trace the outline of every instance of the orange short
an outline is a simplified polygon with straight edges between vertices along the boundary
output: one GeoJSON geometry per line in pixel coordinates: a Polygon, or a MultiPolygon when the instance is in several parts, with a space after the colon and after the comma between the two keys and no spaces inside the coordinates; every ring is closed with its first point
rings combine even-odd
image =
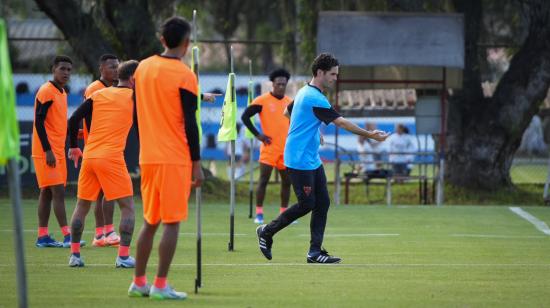
{"type": "Polygon", "coordinates": [[[141,170],[141,192],[143,203],[144,219],[150,224],[179,222],[187,219],[188,207],[188,199],[191,191],[192,171],[192,166],[180,165],[156,164],[145,164],[140,166],[141,170]]]}
{"type": "Polygon", "coordinates": [[[273,152],[264,150],[260,152],[259,162],[265,164],[269,165],[278,169],[279,170],[284,170],[287,168],[284,164],[284,157],[283,152],[273,152]]]}
{"type": "Polygon", "coordinates": [[[133,190],[132,183],[124,159],[92,158],[83,159],[78,181],[78,198],[85,200],[93,201],[97,200],[100,191],[103,191],[105,197],[108,201],[130,196],[133,196],[133,190]]]}
{"type": "Polygon", "coordinates": [[[62,184],[66,187],[67,172],[67,168],[66,161],[64,158],[56,160],[56,166],[52,168],[46,164],[46,157],[33,157],[33,161],[37,180],[39,188],[42,188],[62,184]]]}

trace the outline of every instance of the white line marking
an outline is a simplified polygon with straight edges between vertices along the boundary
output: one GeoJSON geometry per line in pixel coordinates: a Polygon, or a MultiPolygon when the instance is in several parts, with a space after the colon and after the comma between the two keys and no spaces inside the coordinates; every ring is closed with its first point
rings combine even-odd
{"type": "MultiPolygon", "coordinates": [[[[229,236],[229,233],[202,233],[203,236],[229,236]]],[[[183,233],[179,233],[179,235],[183,235],[187,236],[192,235],[196,235],[196,233],[192,232],[185,232],[183,233]]],[[[28,229],[24,229],[23,232],[36,233],[37,231],[38,230],[28,229]]],[[[14,232],[13,230],[9,229],[0,229],[0,232],[5,232],[10,233],[14,232]]],[[[233,234],[236,236],[248,236],[248,234],[238,233],[233,234]]],[[[82,233],[87,234],[93,234],[96,232],[92,231],[85,231],[82,233]]]]}
{"type": "Polygon", "coordinates": [[[546,238],[546,236],[531,236],[511,235],[501,235],[481,234],[452,234],[449,236],[456,237],[464,237],[483,238],[546,238]]]}
{"type": "MultiPolygon", "coordinates": [[[[325,234],[324,237],[376,237],[395,236],[400,236],[400,234],[376,234],[372,233],[374,234],[325,234]]],[[[305,236],[309,237],[311,235],[309,234],[301,234],[298,236],[307,237],[305,236]]]]}
{"type": "Polygon", "coordinates": [[[519,207],[509,207],[510,210],[519,216],[530,222],[532,224],[540,231],[547,235],[550,235],[550,229],[547,224],[519,207]]]}
{"type": "MultiPolygon", "coordinates": [[[[347,264],[333,264],[332,266],[343,267],[550,267],[550,264],[544,263],[519,263],[515,264],[511,263],[500,264],[482,263],[428,263],[424,264],[420,263],[402,264],[380,263],[369,263],[347,264]]],[[[331,265],[321,264],[295,263],[256,263],[234,264],[211,263],[209,264],[203,264],[203,266],[214,267],[268,267],[291,266],[295,267],[312,266],[331,267],[331,265]]],[[[67,263],[60,264],[42,263],[26,263],[27,266],[38,266],[42,267],[46,266],[64,267],[68,267],[67,263]]],[[[114,267],[114,263],[104,264],[96,264],[86,263],[86,267],[114,267]]],[[[171,264],[172,267],[195,267],[197,263],[185,263],[183,264],[171,264]]],[[[15,267],[15,264],[0,264],[0,267],[15,267]]],[[[157,264],[148,264],[151,266],[157,266],[157,264]]]]}

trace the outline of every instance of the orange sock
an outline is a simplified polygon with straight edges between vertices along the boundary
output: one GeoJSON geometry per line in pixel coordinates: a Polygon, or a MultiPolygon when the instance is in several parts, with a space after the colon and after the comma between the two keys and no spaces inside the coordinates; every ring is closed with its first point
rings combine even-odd
{"type": "Polygon", "coordinates": [[[105,225],[104,228],[104,234],[107,235],[112,232],[114,231],[114,225],[112,224],[108,225],[105,225]]]}
{"type": "Polygon", "coordinates": [[[71,243],[71,253],[76,254],[80,254],[80,243],[71,243]]]}
{"type": "Polygon", "coordinates": [[[287,207],[280,207],[280,213],[282,213],[286,211],[287,209],[287,207]]]}
{"type": "Polygon", "coordinates": [[[155,276],[154,282],[154,286],[161,289],[166,287],[167,283],[167,278],[165,277],[157,277],[155,276]]]}
{"type": "Polygon", "coordinates": [[[62,226],[61,229],[63,236],[66,236],[70,234],[70,230],[68,226],[62,226]]]}
{"type": "Polygon", "coordinates": [[[256,214],[263,214],[263,206],[258,206],[257,204],[256,209],[256,214]]]}
{"type": "Polygon", "coordinates": [[[134,284],[138,286],[138,287],[142,287],[146,285],[147,283],[147,279],[145,275],[141,276],[134,276],[134,284]]]}
{"type": "Polygon", "coordinates": [[[38,236],[39,238],[45,236],[47,236],[49,234],[48,227],[39,227],[38,230],[38,236]]]}
{"type": "Polygon", "coordinates": [[[96,227],[95,232],[95,234],[96,238],[100,238],[103,234],[103,229],[105,228],[101,227],[96,227]]]}
{"type": "Polygon", "coordinates": [[[127,246],[119,245],[118,251],[118,255],[121,257],[128,257],[129,255],[129,246],[127,246]]]}

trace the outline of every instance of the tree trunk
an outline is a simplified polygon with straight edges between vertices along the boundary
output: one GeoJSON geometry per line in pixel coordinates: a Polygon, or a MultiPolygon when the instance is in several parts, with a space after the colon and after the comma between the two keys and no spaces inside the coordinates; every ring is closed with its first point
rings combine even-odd
{"type": "Polygon", "coordinates": [[[550,27],[549,23],[550,3],[543,0],[534,0],[525,4],[525,10],[530,18],[530,23],[528,35],[522,46],[512,59],[508,70],[501,79],[492,98],[484,98],[481,89],[477,43],[482,15],[481,1],[475,0],[463,1],[455,0],[457,11],[465,13],[466,54],[463,87],[452,99],[449,111],[447,171],[447,179],[451,184],[468,188],[493,190],[512,186],[510,171],[513,157],[521,141],[522,134],[537,111],[548,90],[550,83],[550,27]]]}
{"type": "Polygon", "coordinates": [[[156,35],[157,29],[153,16],[168,15],[167,11],[174,10],[174,0],[164,0],[160,2],[165,9],[160,12],[150,11],[148,1],[142,0],[110,1],[98,1],[96,5],[91,12],[84,12],[81,6],[81,0],[59,0],[55,1],[35,0],[39,8],[53,21],[63,34],[79,58],[83,61],[90,72],[97,76],[98,60],[103,53],[114,53],[122,59],[136,59],[140,60],[162,50],[156,35]]]}
{"type": "Polygon", "coordinates": [[[69,0],[50,1],[46,0],[35,0],[37,5],[56,25],[64,35],[76,54],[83,61],[90,72],[97,74],[98,60],[101,55],[105,53],[115,53],[113,46],[107,41],[94,21],[91,13],[83,13],[77,1],[69,0]]]}

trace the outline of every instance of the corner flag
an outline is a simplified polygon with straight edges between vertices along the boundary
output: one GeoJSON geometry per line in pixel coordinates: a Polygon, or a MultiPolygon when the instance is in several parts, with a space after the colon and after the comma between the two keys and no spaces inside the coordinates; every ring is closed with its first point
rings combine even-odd
{"type": "Polygon", "coordinates": [[[17,121],[15,105],[15,97],[9,53],[7,41],[7,33],[4,21],[0,19],[0,165],[5,165],[10,158],[18,159],[20,147],[19,144],[19,129],[17,121]]]}
{"type": "Polygon", "coordinates": [[[235,73],[230,73],[228,77],[228,81],[225,95],[220,126],[217,137],[219,142],[225,142],[235,140],[237,139],[236,119],[237,113],[236,95],[235,84],[235,73]]]}

